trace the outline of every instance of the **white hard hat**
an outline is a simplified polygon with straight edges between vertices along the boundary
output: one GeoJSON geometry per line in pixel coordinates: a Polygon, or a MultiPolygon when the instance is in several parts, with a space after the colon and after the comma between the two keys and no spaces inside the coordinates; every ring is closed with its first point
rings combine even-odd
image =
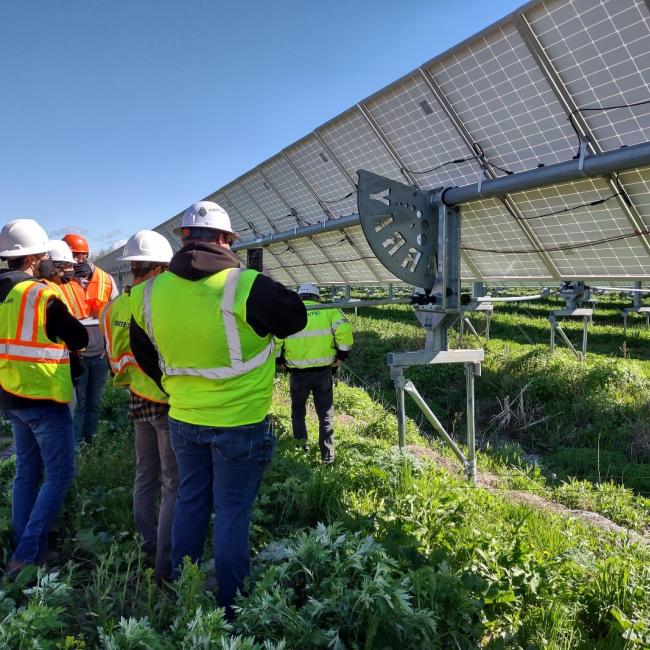
{"type": "Polygon", "coordinates": [[[174,233],[181,236],[183,229],[194,227],[211,229],[236,234],[232,228],[228,213],[220,206],[216,203],[209,201],[200,201],[193,204],[184,211],[180,227],[174,229],[174,233]]]}
{"type": "Polygon", "coordinates": [[[123,254],[117,261],[141,261],[150,262],[169,263],[173,255],[172,247],[164,236],[154,231],[148,230],[141,230],[130,237],[123,249],[123,254]]]}
{"type": "Polygon", "coordinates": [[[44,253],[48,252],[50,246],[47,234],[43,228],[33,219],[16,219],[5,224],[0,232],[0,257],[11,258],[44,253]]]}
{"type": "Polygon", "coordinates": [[[299,287],[298,292],[299,295],[306,294],[311,294],[320,297],[320,293],[319,288],[315,285],[311,283],[304,283],[299,287]]]}
{"type": "Polygon", "coordinates": [[[72,252],[68,244],[62,240],[50,240],[49,245],[50,243],[49,255],[53,262],[64,262],[74,264],[75,262],[72,252]]]}

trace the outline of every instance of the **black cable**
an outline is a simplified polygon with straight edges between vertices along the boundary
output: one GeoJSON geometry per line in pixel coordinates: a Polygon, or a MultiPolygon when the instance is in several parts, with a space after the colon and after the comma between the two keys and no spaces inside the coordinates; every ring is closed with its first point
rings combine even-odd
{"type": "Polygon", "coordinates": [[[419,175],[428,174],[438,170],[448,165],[455,164],[459,164],[475,160],[483,165],[492,167],[508,175],[515,173],[498,165],[497,165],[486,158],[485,153],[479,142],[472,142],[472,148],[476,155],[446,161],[432,168],[424,170],[412,170],[405,167],[400,167],[400,172],[403,174],[407,172],[413,175],[419,175]]]}
{"type": "Polygon", "coordinates": [[[357,193],[356,189],[344,196],[337,199],[327,200],[321,199],[322,203],[332,205],[330,204],[335,204],[345,200],[357,193]]]}
{"type": "MultiPolygon", "coordinates": [[[[310,262],[308,266],[330,265],[333,263],[346,263],[362,261],[367,260],[374,260],[378,259],[374,256],[363,256],[352,259],[337,259],[329,261],[315,262],[310,262]]],[[[280,267],[268,267],[268,271],[282,270],[288,268],[303,268],[306,266],[303,264],[296,265],[284,265],[280,267]]]]}
{"type": "Polygon", "coordinates": [[[476,141],[472,143],[472,148],[475,153],[477,160],[485,165],[488,165],[508,175],[512,175],[514,172],[499,166],[494,163],[486,159],[485,153],[480,143],[476,141]]]}
{"type": "Polygon", "coordinates": [[[423,170],[412,170],[405,167],[401,167],[400,170],[401,173],[407,172],[414,175],[422,175],[434,172],[448,165],[453,164],[459,164],[464,162],[468,162],[474,160],[479,160],[478,156],[471,156],[469,157],[456,159],[447,161],[432,168],[423,170]]]}
{"type": "Polygon", "coordinates": [[[331,248],[335,247],[339,247],[341,244],[346,242],[346,238],[344,237],[331,244],[324,244],[318,243],[318,248],[323,249],[331,248]]]}
{"type": "MultiPolygon", "coordinates": [[[[582,142],[582,136],[574,119],[574,115],[584,112],[594,112],[628,108],[633,108],[638,106],[650,104],[650,99],[632,103],[608,106],[599,105],[595,106],[589,106],[576,109],[569,114],[569,121],[581,145],[582,142]]],[[[577,158],[579,155],[579,150],[576,156],[577,158]]]]}
{"type": "Polygon", "coordinates": [[[524,249],[507,250],[482,248],[465,246],[461,246],[462,250],[478,252],[484,252],[498,254],[529,254],[555,252],[580,249],[612,242],[650,234],[650,230],[646,229],[639,232],[624,234],[598,240],[589,241],[576,244],[570,244],[553,247],[544,248],[524,249]]]}
{"type": "Polygon", "coordinates": [[[557,211],[527,217],[523,216],[521,217],[514,215],[515,219],[522,221],[527,221],[544,218],[569,212],[585,207],[591,207],[602,204],[623,194],[620,192],[616,192],[604,198],[561,209],[557,211]]]}

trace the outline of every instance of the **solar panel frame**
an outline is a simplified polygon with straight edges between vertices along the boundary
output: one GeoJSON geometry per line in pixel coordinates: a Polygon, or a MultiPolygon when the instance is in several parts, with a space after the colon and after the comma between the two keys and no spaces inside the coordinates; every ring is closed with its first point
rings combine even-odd
{"type": "MultiPolygon", "coordinates": [[[[650,14],[647,4],[641,0],[629,0],[625,2],[572,0],[543,3],[529,11],[530,24],[578,107],[632,103],[648,98],[647,89],[650,85],[650,58],[647,48],[643,49],[643,39],[650,39],[650,14]]],[[[650,105],[633,109],[584,113],[584,118],[603,149],[607,150],[648,141],[650,137],[650,105]]]]}
{"type": "MultiPolygon", "coordinates": [[[[650,80],[650,3],[646,0],[534,0],[438,56],[329,121],[213,194],[210,198],[229,195],[233,222],[244,237],[316,223],[357,211],[352,193],[358,167],[426,188],[475,182],[484,174],[502,174],[490,162],[515,172],[568,159],[577,151],[578,139],[568,120],[569,113],[590,103],[610,103],[623,97],[627,103],[646,98],[650,80]],[[485,172],[475,159],[447,166],[443,163],[474,155],[473,142],[479,142],[485,153],[485,172]],[[425,174],[413,174],[426,166],[440,168],[425,174]]],[[[482,200],[463,206],[463,246],[507,250],[550,248],[628,234],[650,226],[650,175],[647,170],[635,170],[598,181],[579,182],[541,192],[516,193],[501,200],[482,200]],[[580,197],[604,197],[608,192],[621,194],[611,202],[538,220],[529,218],[554,208],[567,209],[580,197]]],[[[503,260],[511,257],[468,250],[463,253],[464,279],[544,280],[561,277],[650,278],[650,241],[643,235],[587,249],[523,253],[513,262],[503,260]]],[[[285,261],[294,276],[308,274],[321,283],[364,282],[371,275],[381,282],[388,274],[369,251],[360,230],[348,229],[347,238],[333,234],[295,240],[288,250],[271,246],[273,259],[285,261]],[[316,262],[310,272],[306,268],[313,258],[316,262]]],[[[576,127],[591,137],[594,152],[650,140],[650,105],[638,109],[575,114],[576,127]]]]}

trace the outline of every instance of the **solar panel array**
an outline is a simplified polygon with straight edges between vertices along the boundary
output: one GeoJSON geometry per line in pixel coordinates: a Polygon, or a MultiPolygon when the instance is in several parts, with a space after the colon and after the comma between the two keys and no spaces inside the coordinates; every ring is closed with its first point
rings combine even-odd
{"type": "MultiPolygon", "coordinates": [[[[642,0],[549,0],[532,2],[353,107],[208,197],[224,206],[243,240],[356,213],[356,170],[362,168],[423,188],[476,183],[481,176],[490,178],[573,159],[580,145],[576,128],[589,139],[588,152],[595,153],[650,140],[650,2],[642,0]],[[604,106],[622,106],[611,110],[577,110],[604,106]]],[[[469,280],[535,282],[565,278],[650,279],[650,240],[641,232],[650,226],[650,169],[638,169],[602,178],[588,179],[463,205],[462,212],[463,277],[469,280]]],[[[275,279],[291,284],[308,281],[324,284],[377,284],[395,280],[371,253],[359,226],[268,246],[264,262],[275,279]]],[[[178,246],[178,241],[170,232],[179,215],[155,228],[178,246]]],[[[116,254],[101,260],[112,271],[116,254]]]]}

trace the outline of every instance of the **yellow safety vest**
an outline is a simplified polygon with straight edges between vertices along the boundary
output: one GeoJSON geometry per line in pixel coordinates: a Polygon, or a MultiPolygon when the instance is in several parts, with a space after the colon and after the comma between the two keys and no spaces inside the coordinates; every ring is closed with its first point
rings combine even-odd
{"type": "Polygon", "coordinates": [[[46,284],[35,280],[25,280],[15,285],[0,304],[0,384],[5,391],[18,396],[31,399],[46,399],[64,403],[71,402],[73,389],[70,371],[69,353],[64,343],[51,341],[46,335],[46,304],[53,298],[59,297],[58,293],[46,284]]]}
{"type": "Polygon", "coordinates": [[[102,311],[100,317],[100,328],[105,340],[108,359],[113,373],[114,373],[113,382],[114,386],[128,386],[133,393],[147,400],[160,403],[167,403],[167,396],[147,374],[141,369],[131,351],[129,335],[129,326],[132,315],[129,294],[123,293],[108,304],[102,311]]]}
{"type": "MultiPolygon", "coordinates": [[[[329,366],[336,358],[336,350],[349,351],[353,343],[353,337],[351,325],[340,309],[322,309],[320,310],[307,310],[308,322],[304,329],[278,342],[278,348],[282,347],[278,355],[283,354],[287,367],[297,369],[329,366]]],[[[305,306],[318,304],[317,302],[306,300],[305,306]]]]}
{"type": "Polygon", "coordinates": [[[132,289],[131,304],[135,320],[146,332],[157,350],[163,375],[162,384],[169,397],[170,417],[188,423],[207,426],[228,427],[257,423],[266,417],[271,406],[274,371],[274,345],[271,335],[260,337],[246,321],[246,303],[253,283],[258,273],[252,270],[228,269],[196,281],[186,280],[168,271],[132,289]]]}

